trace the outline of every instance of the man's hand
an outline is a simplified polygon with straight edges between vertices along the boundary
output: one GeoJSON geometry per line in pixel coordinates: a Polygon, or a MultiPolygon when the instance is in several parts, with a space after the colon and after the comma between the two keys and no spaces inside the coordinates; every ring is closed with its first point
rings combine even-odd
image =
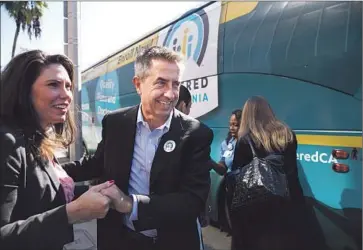
{"type": "Polygon", "coordinates": [[[99,185],[91,187],[88,191],[83,194],[77,199],[71,202],[66,205],[66,209],[69,223],[72,224],[79,222],[89,221],[90,220],[100,218],[104,218],[108,212],[110,206],[111,200],[110,198],[100,193],[101,190],[111,188],[109,187],[116,186],[111,182],[106,182],[99,185]]]}
{"type": "Polygon", "coordinates": [[[113,208],[117,211],[121,213],[131,213],[133,205],[133,199],[123,193],[116,185],[113,185],[108,188],[102,189],[100,192],[111,199],[112,204],[111,208],[113,208]]]}

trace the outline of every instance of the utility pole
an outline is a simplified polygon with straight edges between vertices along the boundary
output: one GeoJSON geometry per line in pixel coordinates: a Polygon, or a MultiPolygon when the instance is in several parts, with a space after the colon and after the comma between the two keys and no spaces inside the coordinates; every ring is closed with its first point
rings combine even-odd
{"type": "Polygon", "coordinates": [[[74,95],[72,104],[71,108],[73,112],[74,119],[78,128],[75,142],[70,146],[69,153],[69,157],[71,161],[79,160],[83,154],[81,123],[82,122],[80,109],[81,105],[81,76],[79,68],[79,50],[78,46],[79,42],[80,14],[80,3],[76,1],[64,1],[64,53],[71,59],[74,64],[75,75],[74,76],[74,95]]]}

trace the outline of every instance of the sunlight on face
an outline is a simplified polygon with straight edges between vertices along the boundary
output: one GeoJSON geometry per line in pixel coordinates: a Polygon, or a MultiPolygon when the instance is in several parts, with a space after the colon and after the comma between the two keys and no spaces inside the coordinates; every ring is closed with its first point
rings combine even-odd
{"type": "Polygon", "coordinates": [[[139,80],[135,81],[135,86],[141,98],[142,107],[143,113],[147,113],[156,119],[165,121],[172,111],[175,106],[177,102],[179,97],[180,77],[180,65],[176,63],[170,62],[163,60],[153,60],[147,76],[143,80],[139,80]]]}
{"type": "Polygon", "coordinates": [[[66,120],[66,115],[69,109],[71,102],[73,98],[72,88],[72,84],[68,74],[66,70],[62,65],[58,64],[51,64],[43,70],[32,86],[32,90],[31,94],[34,107],[40,119],[40,123],[44,129],[48,126],[53,124],[62,123],[66,120]]]}

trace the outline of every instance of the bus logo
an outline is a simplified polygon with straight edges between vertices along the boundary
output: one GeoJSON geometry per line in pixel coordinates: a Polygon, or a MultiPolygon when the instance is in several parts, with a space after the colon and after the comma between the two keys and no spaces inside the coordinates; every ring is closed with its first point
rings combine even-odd
{"type": "Polygon", "coordinates": [[[163,46],[173,49],[176,52],[180,53],[188,60],[192,59],[199,66],[201,66],[207,48],[209,32],[209,23],[208,16],[203,9],[198,12],[190,15],[180,20],[169,28],[167,34],[163,43],[163,46]]]}
{"type": "Polygon", "coordinates": [[[162,46],[181,54],[184,59],[184,66],[180,76],[181,84],[188,88],[192,97],[192,105],[189,116],[196,118],[206,114],[218,107],[218,38],[221,8],[221,2],[219,2],[216,9],[216,5],[208,6],[204,9],[192,10],[186,13],[178,20],[174,23],[158,32],[158,45],[162,46]]]}

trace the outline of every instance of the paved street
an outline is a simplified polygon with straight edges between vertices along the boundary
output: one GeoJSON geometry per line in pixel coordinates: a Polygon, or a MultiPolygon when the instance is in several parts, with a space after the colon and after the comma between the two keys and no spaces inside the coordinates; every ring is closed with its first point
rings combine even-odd
{"type": "MultiPolygon", "coordinates": [[[[78,224],[74,226],[75,236],[75,241],[65,246],[63,250],[97,250],[96,245],[97,245],[96,238],[96,221],[94,221],[78,224]]],[[[205,250],[230,250],[231,237],[227,237],[226,233],[222,232],[217,228],[210,226],[203,228],[203,239],[205,246],[205,250]]]]}
{"type": "Polygon", "coordinates": [[[217,228],[210,226],[203,228],[203,239],[205,246],[205,250],[230,250],[231,238],[226,236],[228,235],[224,232],[219,232],[221,231],[217,228]]]}

